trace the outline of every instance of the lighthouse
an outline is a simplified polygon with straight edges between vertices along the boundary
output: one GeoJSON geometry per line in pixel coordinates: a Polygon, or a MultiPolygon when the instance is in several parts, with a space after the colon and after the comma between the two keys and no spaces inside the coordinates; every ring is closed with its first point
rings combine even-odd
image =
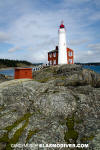
{"type": "Polygon", "coordinates": [[[68,47],[67,48],[66,39],[66,30],[64,25],[63,22],[62,22],[59,28],[58,33],[59,39],[58,44],[54,50],[48,52],[48,65],[55,65],[62,64],[60,65],[65,64],[74,64],[74,51],[68,47]]]}
{"type": "Polygon", "coordinates": [[[66,32],[65,27],[63,23],[64,22],[62,22],[59,28],[58,34],[59,38],[58,46],[59,50],[58,57],[58,64],[67,64],[67,52],[66,47],[67,49],[66,40],[66,32]]]}

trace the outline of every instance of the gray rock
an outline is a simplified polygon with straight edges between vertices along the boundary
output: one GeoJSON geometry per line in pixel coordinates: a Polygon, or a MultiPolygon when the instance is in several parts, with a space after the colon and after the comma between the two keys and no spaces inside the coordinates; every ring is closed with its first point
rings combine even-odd
{"type": "Polygon", "coordinates": [[[96,135],[91,144],[92,146],[93,144],[93,148],[94,146],[96,150],[100,150],[100,130],[98,130],[96,135]]]}
{"type": "MultiPolygon", "coordinates": [[[[93,149],[94,150],[99,147],[99,135],[98,128],[99,130],[100,108],[100,99],[99,76],[95,72],[88,70],[84,70],[81,66],[73,65],[67,65],[61,66],[57,65],[59,66],[44,68],[43,70],[39,71],[35,74],[35,80],[22,79],[18,80],[13,80],[1,83],[0,86],[0,142],[2,150],[6,147],[7,149],[11,143],[23,144],[27,143],[32,144],[44,144],[69,143],[67,142],[74,143],[87,143],[90,145],[89,150],[93,149]]],[[[31,148],[24,148],[23,149],[33,150],[42,149],[37,147],[31,148]]]]}

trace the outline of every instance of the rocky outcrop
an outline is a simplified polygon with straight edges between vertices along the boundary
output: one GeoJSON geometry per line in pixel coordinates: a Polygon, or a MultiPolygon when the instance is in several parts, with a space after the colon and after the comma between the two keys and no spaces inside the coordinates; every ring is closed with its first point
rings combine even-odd
{"type": "Polygon", "coordinates": [[[6,80],[6,79],[5,75],[1,74],[0,75],[0,83],[6,80]]]}
{"type": "MultiPolygon", "coordinates": [[[[99,76],[92,71],[85,70],[78,66],[69,66],[63,65],[65,66],[61,66],[46,68],[36,73],[35,79],[39,81],[25,79],[15,80],[5,82],[0,84],[0,149],[11,149],[11,144],[17,143],[22,144],[26,143],[33,144],[47,144],[68,143],[68,144],[72,143],[77,144],[82,143],[89,144],[88,150],[100,150],[100,143],[99,139],[100,135],[99,126],[100,126],[99,122],[100,110],[100,88],[95,86],[99,80],[99,76]],[[42,81],[48,77],[48,80],[42,81]],[[45,78],[43,75],[45,71],[45,78]],[[39,77],[41,73],[41,78],[39,77]]],[[[31,150],[43,149],[34,146],[33,148],[24,148],[26,149],[31,150]]],[[[44,149],[47,150],[47,148],[44,149]]]]}
{"type": "Polygon", "coordinates": [[[14,78],[11,76],[7,76],[3,74],[0,74],[0,83],[4,82],[5,81],[12,80],[14,78]]]}
{"type": "Polygon", "coordinates": [[[51,66],[45,67],[41,70],[34,72],[33,73],[33,78],[41,82],[45,82],[52,79],[58,78],[64,76],[69,77],[69,75],[71,75],[77,72],[82,70],[82,67],[78,65],[58,65],[56,66],[51,66]]]}
{"type": "Polygon", "coordinates": [[[100,75],[91,70],[83,69],[82,66],[78,65],[72,65],[68,64],[70,65],[61,65],[49,67],[45,68],[42,70],[35,72],[33,72],[33,78],[38,81],[44,83],[49,81],[54,80],[55,84],[56,85],[73,86],[79,86],[90,85],[94,87],[100,87],[100,75]]]}

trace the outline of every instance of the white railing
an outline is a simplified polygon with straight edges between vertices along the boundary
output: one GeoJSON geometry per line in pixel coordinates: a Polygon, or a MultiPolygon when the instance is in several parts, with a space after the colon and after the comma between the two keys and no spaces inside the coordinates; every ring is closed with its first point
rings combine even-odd
{"type": "Polygon", "coordinates": [[[32,68],[32,71],[38,71],[42,69],[43,69],[44,66],[34,66],[36,67],[32,68]]]}

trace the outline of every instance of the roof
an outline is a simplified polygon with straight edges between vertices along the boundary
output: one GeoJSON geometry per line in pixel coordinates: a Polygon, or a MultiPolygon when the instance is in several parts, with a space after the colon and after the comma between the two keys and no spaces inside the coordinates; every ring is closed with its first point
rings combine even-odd
{"type": "Polygon", "coordinates": [[[55,50],[49,51],[48,53],[58,52],[58,46],[56,46],[55,50]]]}
{"type": "MultiPolygon", "coordinates": [[[[50,53],[58,52],[58,49],[56,49],[54,50],[47,52],[50,53]]],[[[73,51],[72,49],[68,48],[66,48],[66,50],[73,51]]]]}
{"type": "Polygon", "coordinates": [[[66,49],[69,51],[74,51],[72,49],[68,48],[66,49]]]}
{"type": "Polygon", "coordinates": [[[48,53],[58,52],[58,50],[51,50],[53,51],[49,51],[48,53]]]}
{"type": "Polygon", "coordinates": [[[62,23],[60,26],[60,28],[64,28],[64,24],[62,23]]]}
{"type": "Polygon", "coordinates": [[[20,69],[19,67],[14,69],[18,70],[31,70],[33,68],[21,68],[20,69]]]}

